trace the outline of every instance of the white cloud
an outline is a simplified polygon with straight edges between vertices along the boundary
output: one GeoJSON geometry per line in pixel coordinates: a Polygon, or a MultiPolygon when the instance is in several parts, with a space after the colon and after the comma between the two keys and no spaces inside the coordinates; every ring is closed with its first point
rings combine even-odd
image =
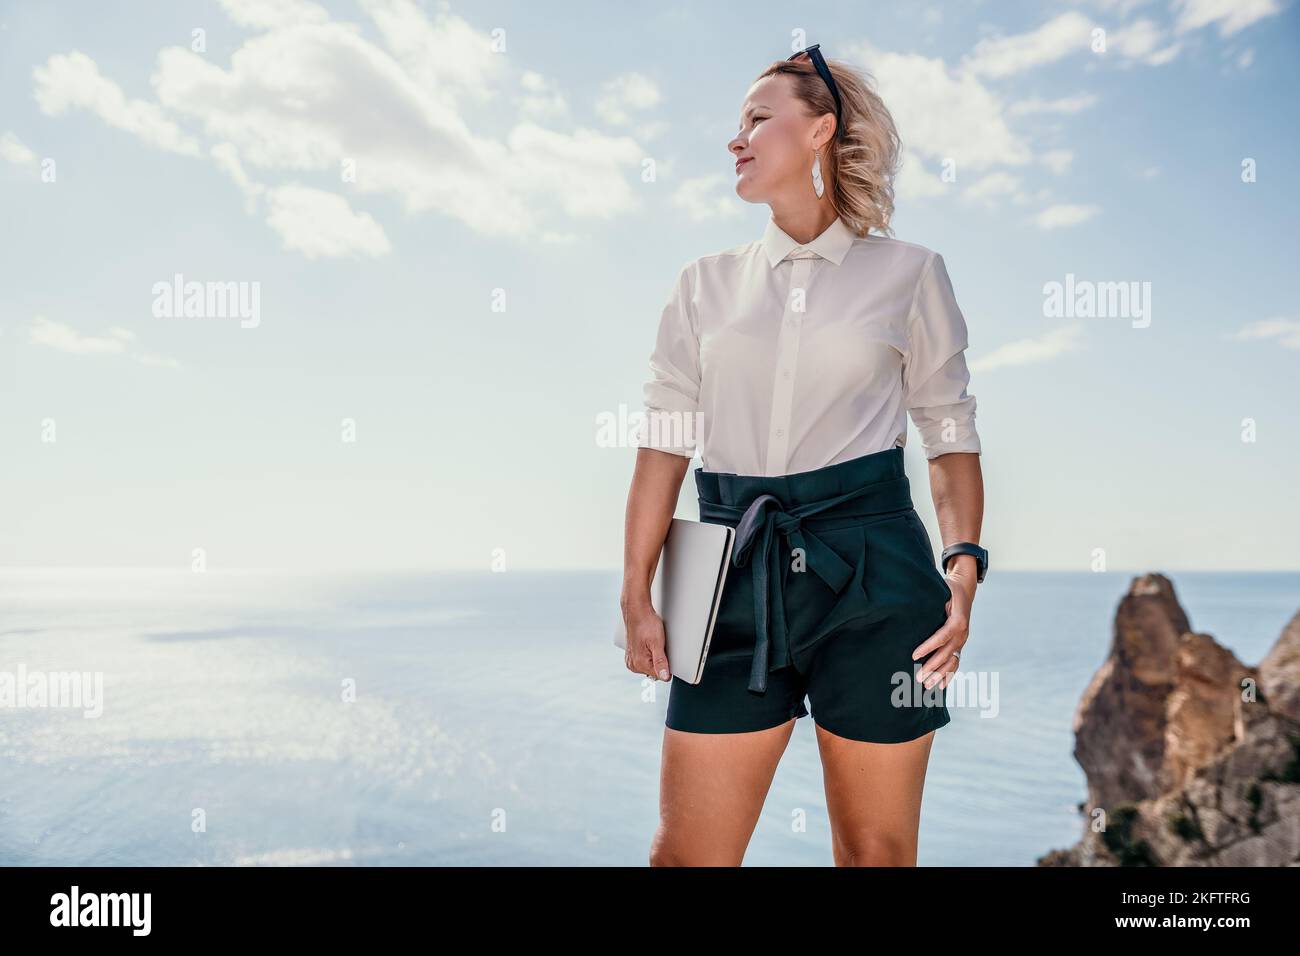
{"type": "Polygon", "coordinates": [[[887,103],[905,147],[926,160],[954,160],[959,179],[967,169],[979,170],[998,165],[1022,165],[1033,157],[1028,145],[1010,129],[1005,120],[1003,100],[973,75],[950,70],[942,59],[913,54],[900,54],[859,47],[858,59],[869,66],[883,100],[887,103]]]}
{"type": "Polygon", "coordinates": [[[563,117],[569,113],[569,107],[565,98],[553,82],[537,72],[529,70],[524,72],[520,78],[520,85],[524,92],[518,99],[521,114],[535,120],[542,120],[563,117]]]}
{"type": "Polygon", "coordinates": [[[1001,367],[1028,365],[1050,360],[1081,348],[1083,324],[1077,322],[1054,329],[1043,336],[1025,338],[1002,345],[989,354],[972,360],[969,365],[972,372],[982,372],[1001,367]]]}
{"type": "MultiPolygon", "coordinates": [[[[502,178],[516,189],[521,201],[552,202],[568,215],[577,218],[611,219],[638,206],[640,202],[625,175],[625,169],[639,170],[645,152],[634,140],[626,136],[614,138],[582,127],[569,135],[526,122],[516,125],[507,138],[508,157],[503,163],[502,178]]],[[[484,188],[494,188],[489,182],[484,188]]]]}
{"type": "Polygon", "coordinates": [[[308,258],[339,257],[359,255],[377,257],[387,254],[392,249],[382,227],[368,214],[354,212],[345,198],[334,193],[301,185],[294,184],[267,189],[268,214],[267,222],[281,237],[286,248],[300,252],[308,258]]]}
{"type": "Polygon", "coordinates": [[[922,159],[914,153],[904,149],[901,154],[900,166],[894,181],[895,199],[913,199],[932,198],[946,195],[951,189],[955,188],[955,179],[944,180],[942,170],[936,171],[929,169],[922,159]]]}
{"type": "Polygon", "coordinates": [[[111,327],[106,335],[84,335],[68,325],[53,321],[43,316],[37,316],[32,322],[28,336],[29,343],[71,354],[84,355],[103,354],[126,355],[143,364],[176,368],[180,368],[180,363],[171,358],[151,353],[135,352],[129,345],[137,338],[133,331],[119,327],[111,327]]]}
{"type": "Polygon", "coordinates": [[[1040,229],[1047,230],[1069,227],[1080,224],[1092,218],[1101,211],[1100,206],[1081,204],[1057,204],[1048,207],[1040,212],[1035,218],[1034,222],[1040,229]]]}
{"type": "Polygon", "coordinates": [[[943,181],[938,171],[931,171],[917,154],[904,146],[900,156],[900,165],[894,180],[895,199],[909,199],[930,198],[945,195],[953,183],[943,181]]]}
{"type": "Polygon", "coordinates": [[[1151,4],[1152,0],[1090,0],[1090,5],[1119,16],[1125,16],[1138,7],[1151,4]]]}
{"type": "Polygon", "coordinates": [[[1281,13],[1283,6],[1275,0],[1174,0],[1174,8],[1177,12],[1174,28],[1175,32],[1182,33],[1209,25],[1216,25],[1220,36],[1229,36],[1260,20],[1281,13]]]}
{"type": "Polygon", "coordinates": [[[661,102],[661,95],[656,85],[650,78],[638,73],[627,73],[608,80],[602,87],[595,104],[596,113],[607,122],[613,125],[629,125],[634,121],[634,114],[639,114],[656,106],[661,102]]]}
{"type": "Polygon", "coordinates": [[[1162,65],[1174,59],[1181,50],[1181,44],[1177,42],[1166,43],[1166,31],[1150,19],[1144,18],[1107,33],[1107,52],[1117,52],[1122,56],[1154,66],[1162,65]]]}
{"type": "Polygon", "coordinates": [[[1286,349],[1300,349],[1300,318],[1277,317],[1250,323],[1231,336],[1236,339],[1259,339],[1272,340],[1286,349]]]}
{"type": "MultiPolygon", "coordinates": [[[[493,51],[492,38],[442,5],[427,14],[410,0],[361,0],[360,6],[374,22],[387,49],[396,60],[406,78],[413,82],[423,96],[435,99],[452,109],[465,104],[483,104],[495,101],[508,76],[507,57],[493,51]]],[[[350,24],[334,23],[335,28],[351,29],[350,24]]]]}
{"type": "Polygon", "coordinates": [[[964,67],[972,73],[996,77],[1004,77],[1059,60],[1071,54],[1090,51],[1093,23],[1080,13],[1070,11],[1061,14],[1032,31],[1016,35],[988,38],[979,41],[964,62],[964,67]]]}
{"type": "Polygon", "coordinates": [[[569,216],[607,218],[637,207],[639,199],[626,177],[645,153],[633,140],[582,129],[562,133],[523,119],[509,131],[504,142],[475,134],[445,95],[432,95],[387,54],[344,25],[330,24],[281,29],[251,38],[232,57],[229,71],[180,48],[162,50],[154,82],[161,102],[169,109],[200,120],[209,136],[231,145],[247,169],[329,173],[335,175],[343,158],[356,162],[356,191],[394,196],[411,212],[440,212],[488,235],[533,236],[556,208],[569,216]]]}
{"type": "Polygon", "coordinates": [[[199,144],[164,115],[158,105],[147,101],[128,98],[117,84],[101,75],[95,62],[81,51],[51,56],[45,64],[34,68],[35,96],[42,112],[55,117],[73,108],[84,109],[96,115],[109,126],[131,133],[149,145],[165,150],[186,155],[199,155],[199,144]]]}
{"type": "Polygon", "coordinates": [[[33,321],[29,334],[29,342],[40,345],[75,354],[124,354],[129,336],[123,336],[120,329],[111,330],[107,336],[84,336],[69,326],[48,319],[43,316],[37,316],[33,321]]]}
{"type": "Polygon", "coordinates": [[[37,157],[26,145],[22,143],[14,133],[7,131],[0,138],[0,159],[17,166],[34,166],[37,162],[37,157]]]}
{"type": "Polygon", "coordinates": [[[1074,155],[1072,151],[1063,149],[1045,151],[1038,159],[1056,175],[1062,175],[1068,171],[1073,161],[1074,155]]]}
{"type": "MultiPolygon", "coordinates": [[[[436,213],[455,218],[477,233],[521,238],[563,233],[556,216],[608,219],[641,207],[644,198],[633,184],[646,151],[635,139],[582,128],[559,130],[540,125],[539,117],[560,112],[563,96],[540,76],[515,70],[507,58],[492,52],[492,38],[440,6],[428,15],[409,0],[361,0],[385,45],[376,45],[354,24],[330,20],[316,4],[227,0],[222,4],[237,24],[256,30],[232,54],[227,67],[178,45],[161,50],[151,79],[157,103],[129,99],[81,52],[55,56],[37,70],[38,99],[49,113],[80,106],[158,147],[210,157],[237,184],[250,205],[285,188],[275,199],[273,224],[292,248],[321,255],[342,248],[374,255],[387,241],[373,218],[351,211],[346,200],[326,206],[332,217],[321,238],[309,239],[295,219],[308,187],[327,192],[346,160],[357,170],[349,192],[393,197],[410,213],[436,213]],[[480,102],[499,98],[505,89],[518,115],[499,136],[470,127],[485,115],[480,102]],[[344,224],[361,232],[350,245],[331,229],[344,224]],[[175,123],[192,124],[204,141],[203,146],[175,123]],[[314,182],[269,182],[287,175],[314,182]]],[[[658,93],[627,79],[616,85],[627,106],[644,106],[658,93]]],[[[642,123],[636,131],[646,137],[654,124],[642,123]]]]}
{"type": "Polygon", "coordinates": [[[211,148],[210,153],[215,164],[233,180],[245,196],[246,211],[255,212],[258,198],[265,194],[265,186],[250,179],[240,161],[238,151],[229,143],[219,143],[211,148]]]}
{"type": "Polygon", "coordinates": [[[1051,100],[1032,98],[1015,102],[1008,109],[1009,115],[1023,115],[1043,113],[1060,114],[1074,114],[1093,106],[1097,101],[1097,95],[1089,93],[1082,93],[1051,100]]]}
{"type": "Polygon", "coordinates": [[[673,192],[671,202],[677,208],[684,210],[691,221],[704,221],[714,219],[734,217],[740,213],[740,200],[729,190],[727,177],[719,174],[715,174],[684,180],[673,192]]]}
{"type": "Polygon", "coordinates": [[[1145,57],[1144,61],[1147,65],[1156,66],[1162,65],[1173,60],[1181,50],[1182,46],[1181,43],[1174,43],[1145,57]]]}
{"type": "Polygon", "coordinates": [[[133,358],[140,363],[148,366],[174,368],[178,369],[182,366],[177,360],[173,358],[152,353],[133,353],[133,358]]]}
{"type": "MultiPolygon", "coordinates": [[[[894,184],[900,199],[945,195],[948,185],[928,170],[951,165],[961,182],[970,172],[999,171],[1037,161],[1057,176],[1067,173],[1075,160],[1073,150],[1056,148],[1037,155],[1028,138],[1010,124],[1015,118],[1043,114],[1069,116],[1095,106],[1099,98],[1089,91],[1056,98],[1030,97],[1007,104],[995,87],[997,80],[1055,63],[1076,54],[1098,58],[1093,49],[1095,21],[1079,11],[1065,11],[1025,33],[983,38],[953,67],[938,58],[884,51],[864,42],[849,51],[875,77],[879,91],[893,113],[903,144],[903,162],[894,184]]],[[[1106,30],[1106,54],[1121,65],[1159,66],[1175,59],[1183,45],[1153,18],[1142,17],[1106,30]]],[[[1077,224],[1100,212],[1094,205],[1051,205],[1036,218],[1040,228],[1048,229],[1077,224]]],[[[1034,201],[1035,192],[1008,187],[1009,177],[983,178],[963,193],[963,198],[990,200],[994,194],[1009,195],[1018,205],[1034,201]]],[[[1122,20],[1149,0],[1092,0],[1108,19],[1122,20]]],[[[1198,22],[1216,22],[1224,16],[1221,6],[1199,9],[1198,22]]],[[[1246,0],[1257,18],[1272,6],[1265,0],[1246,0]]]]}
{"type": "Polygon", "coordinates": [[[1167,31],[1148,17],[1114,28],[1106,28],[1076,11],[1062,13],[1033,30],[1024,33],[982,39],[963,61],[963,68],[972,73],[993,78],[1002,78],[1056,62],[1074,54],[1093,53],[1093,31],[1099,28],[1105,29],[1105,55],[1154,66],[1169,62],[1181,51],[1181,43],[1168,40],[1167,31]]]}
{"type": "Polygon", "coordinates": [[[964,191],[962,198],[969,202],[981,201],[992,205],[997,198],[1014,194],[1020,189],[1021,181],[1019,177],[1003,171],[997,171],[984,176],[964,191]]]}
{"type": "Polygon", "coordinates": [[[328,19],[328,13],[321,7],[306,0],[219,0],[232,22],[244,27],[265,29],[300,23],[319,23],[328,19]]]}
{"type": "Polygon", "coordinates": [[[368,214],[354,212],[345,198],[337,194],[296,183],[273,187],[252,181],[239,159],[238,152],[227,142],[212,147],[211,154],[216,165],[230,176],[245,197],[246,211],[254,213],[263,199],[267,203],[267,224],[280,235],[285,248],[300,252],[309,259],[333,257],[362,256],[379,257],[391,251],[391,245],[381,225],[368,214]]]}

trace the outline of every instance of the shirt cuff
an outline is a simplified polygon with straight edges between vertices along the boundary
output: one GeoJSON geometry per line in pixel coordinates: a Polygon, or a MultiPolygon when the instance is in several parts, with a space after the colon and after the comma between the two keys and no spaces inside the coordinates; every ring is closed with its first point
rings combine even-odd
{"type": "Polygon", "coordinates": [[[646,406],[637,434],[637,447],[660,450],[688,458],[695,456],[699,438],[700,414],[695,410],[678,408],[674,409],[646,406]]]}
{"type": "Polygon", "coordinates": [[[976,398],[972,395],[954,404],[910,409],[910,414],[919,432],[924,453],[927,460],[953,452],[982,453],[981,442],[975,424],[976,398]]]}

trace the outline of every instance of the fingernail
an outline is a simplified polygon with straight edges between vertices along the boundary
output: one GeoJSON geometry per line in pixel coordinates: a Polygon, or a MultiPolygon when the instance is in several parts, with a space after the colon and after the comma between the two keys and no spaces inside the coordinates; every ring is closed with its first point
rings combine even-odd
{"type": "Polygon", "coordinates": [[[663,681],[667,681],[670,679],[670,675],[669,671],[660,669],[659,674],[659,679],[663,681]]]}
{"type": "Polygon", "coordinates": [[[924,682],[926,675],[924,671],[918,671],[916,678],[918,682],[924,682]]]}

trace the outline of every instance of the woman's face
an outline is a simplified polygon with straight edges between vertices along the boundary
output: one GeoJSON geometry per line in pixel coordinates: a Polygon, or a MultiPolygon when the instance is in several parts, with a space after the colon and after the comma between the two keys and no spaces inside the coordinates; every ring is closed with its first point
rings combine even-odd
{"type": "Polygon", "coordinates": [[[741,109],[739,132],[727,146],[737,161],[735,190],[741,198],[750,203],[770,202],[784,193],[790,193],[808,180],[813,151],[828,139],[832,121],[826,117],[806,117],[802,103],[791,95],[789,79],[779,74],[762,78],[750,88],[741,109]]]}

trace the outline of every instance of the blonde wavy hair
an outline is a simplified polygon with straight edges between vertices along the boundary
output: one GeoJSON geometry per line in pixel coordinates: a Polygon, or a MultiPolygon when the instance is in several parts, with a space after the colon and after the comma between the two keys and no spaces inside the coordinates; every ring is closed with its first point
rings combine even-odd
{"type": "MultiPolygon", "coordinates": [[[[842,61],[824,58],[840,93],[842,113],[840,125],[824,150],[821,162],[824,175],[831,186],[831,202],[837,212],[857,235],[865,237],[872,229],[892,236],[890,221],[894,208],[893,181],[900,163],[900,141],[891,115],[876,91],[871,76],[842,61]]],[[[754,81],[778,74],[791,76],[793,94],[806,105],[812,117],[835,112],[835,101],[828,86],[808,59],[798,61],[782,60],[773,62],[754,81]]]]}

